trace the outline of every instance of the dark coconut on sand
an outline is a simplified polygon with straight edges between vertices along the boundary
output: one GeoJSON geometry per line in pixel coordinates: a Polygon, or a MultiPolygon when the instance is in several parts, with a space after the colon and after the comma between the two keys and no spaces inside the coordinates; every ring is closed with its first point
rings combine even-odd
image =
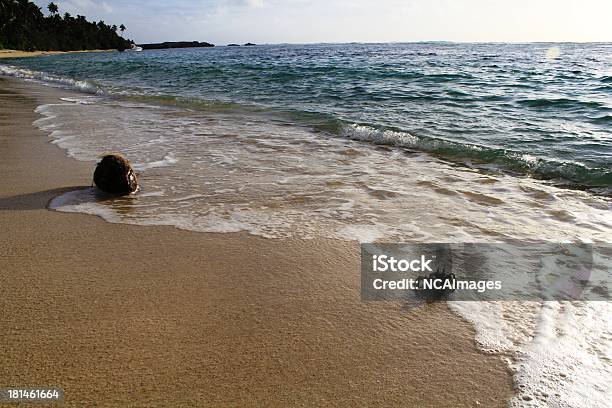
{"type": "Polygon", "coordinates": [[[126,195],[135,192],[138,188],[138,183],[137,176],[128,160],[122,156],[117,154],[108,154],[103,157],[96,167],[93,180],[96,186],[101,190],[108,193],[122,195],[126,195]]]}

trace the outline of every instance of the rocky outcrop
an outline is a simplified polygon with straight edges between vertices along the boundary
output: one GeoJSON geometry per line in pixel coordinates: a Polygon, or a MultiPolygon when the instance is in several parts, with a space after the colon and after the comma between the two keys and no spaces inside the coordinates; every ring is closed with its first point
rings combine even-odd
{"type": "Polygon", "coordinates": [[[180,42],[168,42],[158,43],[140,44],[138,45],[144,49],[160,49],[181,48],[204,47],[214,47],[214,45],[206,42],[202,42],[194,41],[191,42],[183,41],[180,42]]]}

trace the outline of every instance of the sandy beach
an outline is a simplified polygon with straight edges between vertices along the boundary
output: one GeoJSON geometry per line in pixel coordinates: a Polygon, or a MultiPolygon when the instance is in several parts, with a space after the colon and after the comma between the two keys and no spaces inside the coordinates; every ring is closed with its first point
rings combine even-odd
{"type": "Polygon", "coordinates": [[[117,50],[91,50],[69,51],[27,51],[4,49],[0,49],[0,59],[7,58],[17,58],[30,57],[61,54],[80,53],[103,52],[109,52],[117,50]]]}
{"type": "Polygon", "coordinates": [[[0,248],[3,255],[0,259],[0,386],[57,386],[65,390],[66,406],[131,407],[208,406],[323,406],[504,407],[512,395],[512,379],[501,357],[480,353],[475,345],[473,328],[440,302],[413,309],[396,302],[364,302],[360,301],[359,245],[355,242],[325,239],[266,239],[244,234],[215,234],[184,231],[171,227],[148,227],[108,223],[94,216],[48,211],[47,202],[64,191],[90,185],[94,163],[71,160],[31,123],[39,117],[33,110],[40,104],[53,101],[66,92],[4,77],[0,81],[0,175],[0,248]]]}

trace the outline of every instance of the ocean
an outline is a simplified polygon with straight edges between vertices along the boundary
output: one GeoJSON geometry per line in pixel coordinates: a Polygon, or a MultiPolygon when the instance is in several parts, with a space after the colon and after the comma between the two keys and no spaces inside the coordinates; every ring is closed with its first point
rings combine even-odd
{"type": "MultiPolygon", "coordinates": [[[[0,66],[0,73],[81,92],[36,109],[42,116],[35,124],[50,135],[50,140],[78,160],[97,160],[105,151],[125,154],[139,171],[142,188],[137,194],[121,198],[100,197],[93,189],[78,190],[56,198],[50,205],[57,210],[93,213],[111,222],[172,226],[204,232],[246,232],[268,238],[334,238],[373,242],[498,242],[533,239],[552,242],[611,242],[612,231],[612,44],[485,44],[419,43],[411,44],[344,44],[274,45],[113,53],[73,54],[6,60],[0,66]]],[[[517,390],[514,406],[582,406],[587,397],[592,406],[605,406],[610,399],[612,334],[610,302],[451,302],[451,307],[475,324],[478,344],[486,351],[503,355],[514,373],[517,390]]],[[[609,253],[595,253],[601,265],[612,265],[609,253]]]]}

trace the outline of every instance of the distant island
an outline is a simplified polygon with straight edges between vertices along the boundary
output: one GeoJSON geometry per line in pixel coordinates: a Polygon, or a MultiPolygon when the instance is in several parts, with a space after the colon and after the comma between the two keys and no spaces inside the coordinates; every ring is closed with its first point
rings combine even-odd
{"type": "Polygon", "coordinates": [[[0,49],[10,49],[24,51],[71,51],[105,49],[112,49],[123,50],[131,48],[133,41],[124,38],[116,33],[125,31],[126,27],[122,24],[118,27],[114,25],[107,25],[104,21],[90,22],[83,15],[72,16],[67,12],[60,16],[58,6],[52,2],[47,5],[49,15],[45,16],[41,8],[28,0],[0,0],[0,49]]]}
{"type": "Polygon", "coordinates": [[[190,42],[184,41],[179,42],[168,42],[158,43],[140,44],[138,45],[144,49],[160,49],[181,48],[204,47],[214,47],[214,45],[207,42],[202,42],[194,41],[190,42]]]}

